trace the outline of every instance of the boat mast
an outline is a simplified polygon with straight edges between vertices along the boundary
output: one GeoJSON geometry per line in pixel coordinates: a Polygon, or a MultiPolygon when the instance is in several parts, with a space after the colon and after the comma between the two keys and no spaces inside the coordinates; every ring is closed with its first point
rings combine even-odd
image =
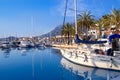
{"type": "Polygon", "coordinates": [[[77,17],[76,14],[77,16],[76,11],[77,11],[76,8],[76,0],[74,0],[74,6],[75,14],[74,12],[75,22],[75,34],[77,34],[77,17]]]}
{"type": "Polygon", "coordinates": [[[34,34],[34,23],[33,19],[34,19],[32,15],[31,17],[31,32],[32,30],[31,34],[32,33],[30,37],[33,37],[34,36],[33,32],[34,34]]]}

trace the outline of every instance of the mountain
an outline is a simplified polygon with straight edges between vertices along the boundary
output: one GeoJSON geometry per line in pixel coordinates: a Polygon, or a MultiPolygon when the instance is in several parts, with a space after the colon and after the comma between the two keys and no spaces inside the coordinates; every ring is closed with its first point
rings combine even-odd
{"type": "Polygon", "coordinates": [[[41,35],[41,37],[51,37],[49,36],[53,37],[57,35],[61,35],[62,25],[60,25],[56,27],[51,31],[45,34],[41,35]]]}
{"type": "MultiPolygon", "coordinates": [[[[61,35],[61,33],[63,25],[60,25],[56,27],[51,31],[47,33],[40,36],[41,37],[50,37],[51,34],[51,37],[53,37],[57,35],[61,35]]],[[[71,23],[72,27],[74,27],[74,23],[71,23]]]]}
{"type": "Polygon", "coordinates": [[[0,42],[9,41],[9,42],[18,40],[19,38],[18,37],[11,36],[4,38],[0,38],[0,42]]]}

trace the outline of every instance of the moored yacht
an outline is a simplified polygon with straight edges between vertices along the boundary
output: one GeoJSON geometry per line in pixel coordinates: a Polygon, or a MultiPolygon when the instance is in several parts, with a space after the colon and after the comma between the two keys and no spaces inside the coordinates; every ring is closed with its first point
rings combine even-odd
{"type": "Polygon", "coordinates": [[[34,44],[32,42],[24,40],[20,41],[19,47],[24,48],[34,47],[34,44]]]}
{"type": "Polygon", "coordinates": [[[109,40],[112,45],[110,47],[110,44],[107,48],[106,47],[107,46],[101,47],[106,49],[102,49],[99,47],[94,46],[93,48],[93,44],[104,44],[108,42],[105,40],[94,41],[84,40],[79,39],[79,37],[77,33],[77,26],[76,11],[76,0],[74,0],[75,6],[74,5],[75,9],[75,27],[76,32],[75,39],[76,37],[75,42],[78,44],[83,44],[86,46],[81,46],[75,49],[60,49],[61,51],[62,56],[68,60],[74,63],[86,66],[93,67],[103,68],[105,69],[120,70],[120,38],[119,40],[120,36],[119,34],[114,34],[109,37],[109,40]],[[116,40],[117,37],[117,42],[116,40]]]}
{"type": "Polygon", "coordinates": [[[0,46],[1,48],[6,49],[11,47],[11,44],[8,42],[5,41],[1,43],[0,46]]]}

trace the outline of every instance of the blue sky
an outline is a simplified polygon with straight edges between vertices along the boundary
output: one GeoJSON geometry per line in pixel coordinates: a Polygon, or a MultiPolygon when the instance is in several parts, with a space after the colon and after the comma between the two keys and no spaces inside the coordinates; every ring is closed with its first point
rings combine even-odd
{"type": "MultiPolygon", "coordinates": [[[[32,36],[37,35],[37,36],[48,32],[55,28],[57,26],[63,23],[63,16],[65,4],[65,0],[0,0],[0,37],[17,36],[32,36]]],[[[90,10],[91,10],[92,14],[97,18],[106,13],[110,13],[111,9],[114,8],[119,9],[120,1],[120,0],[77,0],[77,8],[79,11],[90,10]]],[[[68,0],[68,6],[66,22],[73,22],[74,20],[74,13],[69,9],[72,8],[73,10],[73,0],[68,0]]]]}

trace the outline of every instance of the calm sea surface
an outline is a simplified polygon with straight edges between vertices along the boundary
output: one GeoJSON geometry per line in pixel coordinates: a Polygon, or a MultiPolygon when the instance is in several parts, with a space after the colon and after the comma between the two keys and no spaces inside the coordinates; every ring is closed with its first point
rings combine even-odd
{"type": "Polygon", "coordinates": [[[92,68],[87,67],[74,64],[63,58],[62,57],[59,51],[59,50],[51,48],[47,48],[45,49],[41,48],[37,48],[35,49],[3,49],[5,50],[0,49],[0,80],[111,80],[120,76],[120,72],[116,71],[107,70],[92,68]]]}

